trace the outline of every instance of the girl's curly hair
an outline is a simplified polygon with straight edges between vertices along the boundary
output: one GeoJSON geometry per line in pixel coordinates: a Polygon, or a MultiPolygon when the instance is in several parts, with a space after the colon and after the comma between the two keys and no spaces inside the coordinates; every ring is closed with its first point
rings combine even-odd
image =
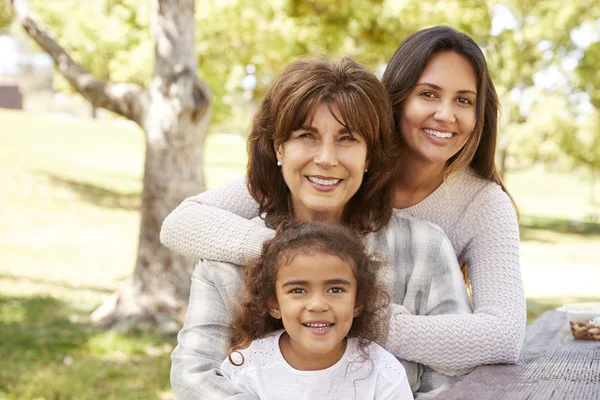
{"type": "Polygon", "coordinates": [[[387,337],[388,330],[390,298],[383,283],[378,281],[377,276],[383,262],[367,252],[364,242],[364,237],[354,230],[337,223],[311,222],[298,223],[290,220],[280,224],[275,237],[263,245],[262,254],[256,261],[244,269],[243,278],[245,286],[240,306],[237,311],[232,326],[232,346],[229,352],[229,360],[236,365],[231,356],[236,351],[247,348],[253,340],[259,339],[276,330],[283,329],[282,320],[273,318],[269,313],[268,299],[276,297],[275,283],[278,269],[292,262],[295,257],[302,255],[321,253],[337,256],[349,264],[357,281],[357,293],[356,304],[362,306],[362,311],[354,320],[348,335],[359,339],[359,350],[366,360],[368,356],[367,346],[371,342],[382,343],[387,337]]]}

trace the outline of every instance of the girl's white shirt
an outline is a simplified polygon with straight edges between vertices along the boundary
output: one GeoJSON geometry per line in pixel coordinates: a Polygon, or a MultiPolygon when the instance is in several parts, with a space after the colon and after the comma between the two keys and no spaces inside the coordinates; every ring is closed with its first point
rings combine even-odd
{"type": "Polygon", "coordinates": [[[365,360],[359,351],[357,338],[348,338],[346,349],[342,357],[337,363],[326,369],[313,371],[304,371],[295,369],[286,362],[279,347],[279,341],[284,330],[279,330],[266,337],[253,341],[248,348],[232,354],[233,361],[238,364],[244,359],[240,366],[233,365],[228,358],[220,365],[223,375],[260,400],[312,400],[317,399],[346,400],[350,399],[363,400],[375,399],[380,400],[404,400],[413,398],[404,367],[394,356],[375,343],[370,343],[367,347],[369,357],[365,360]]]}

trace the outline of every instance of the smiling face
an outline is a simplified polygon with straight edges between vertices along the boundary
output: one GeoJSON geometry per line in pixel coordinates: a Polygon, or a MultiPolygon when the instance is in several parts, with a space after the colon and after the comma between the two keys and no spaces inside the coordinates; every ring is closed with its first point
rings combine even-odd
{"type": "Polygon", "coordinates": [[[343,355],[346,345],[345,339],[349,332],[354,318],[361,309],[355,304],[357,292],[357,283],[351,266],[339,257],[320,252],[295,256],[290,263],[279,267],[276,279],[276,299],[270,299],[270,314],[277,318],[281,318],[287,334],[282,335],[280,345],[283,356],[290,365],[297,369],[324,369],[336,363],[343,355]]]}
{"type": "Polygon", "coordinates": [[[477,78],[475,71],[469,60],[455,52],[438,52],[430,58],[416,84],[400,105],[400,130],[403,141],[404,156],[423,162],[443,165],[462,149],[476,126],[477,78]]]}
{"type": "Polygon", "coordinates": [[[351,132],[337,120],[342,121],[338,105],[321,103],[315,109],[314,113],[306,120],[301,128],[293,131],[288,139],[276,149],[277,158],[281,163],[281,171],[286,184],[290,191],[294,216],[301,221],[319,220],[340,221],[343,215],[344,207],[361,186],[367,162],[367,143],[358,132],[351,132]]]}

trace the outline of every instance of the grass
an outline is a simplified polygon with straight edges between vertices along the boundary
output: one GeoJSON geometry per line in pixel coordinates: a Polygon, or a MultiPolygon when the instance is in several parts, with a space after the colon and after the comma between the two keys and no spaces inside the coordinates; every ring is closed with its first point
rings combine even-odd
{"type": "MultiPolygon", "coordinates": [[[[169,383],[169,355],[176,343],[176,338],[147,332],[117,333],[93,328],[87,323],[90,312],[109,296],[131,272],[135,258],[139,222],[138,207],[143,163],[143,134],[137,127],[120,122],[70,120],[47,116],[0,110],[0,222],[0,399],[172,399],[169,383]]],[[[586,203],[588,185],[576,175],[547,174],[541,171],[529,171],[508,176],[507,183],[520,206],[523,262],[558,265],[598,265],[596,249],[600,248],[600,227],[596,221],[584,221],[586,216],[600,210],[586,203]]],[[[244,141],[236,136],[209,135],[205,149],[207,185],[213,187],[242,174],[246,159],[244,141]]],[[[556,297],[528,300],[530,321],[546,310],[580,298],[556,297]]]]}
{"type": "MultiPolygon", "coordinates": [[[[0,110],[0,196],[2,200],[0,211],[0,361],[0,399],[138,399],[171,398],[169,379],[170,355],[177,338],[143,333],[120,334],[89,328],[88,315],[119,286],[131,272],[135,258],[139,220],[137,209],[141,187],[140,179],[143,163],[143,134],[137,127],[119,122],[95,122],[67,120],[53,117],[0,110]]],[[[246,158],[243,140],[208,136],[206,148],[208,186],[215,186],[243,173],[246,158]]]]}
{"type": "Polygon", "coordinates": [[[125,335],[91,328],[86,322],[90,309],[85,307],[75,307],[60,298],[45,296],[5,296],[0,297],[0,317],[2,322],[0,334],[0,357],[5,367],[0,368],[0,395],[7,399],[118,399],[131,398],[146,399],[170,397],[170,384],[166,373],[169,369],[168,355],[172,349],[173,338],[138,332],[125,335]]]}

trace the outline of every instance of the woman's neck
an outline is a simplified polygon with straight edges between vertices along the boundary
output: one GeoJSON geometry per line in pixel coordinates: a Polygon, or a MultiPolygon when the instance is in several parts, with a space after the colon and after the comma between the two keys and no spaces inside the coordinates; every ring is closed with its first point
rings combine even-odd
{"type": "Polygon", "coordinates": [[[438,188],[443,182],[446,168],[445,164],[435,164],[419,160],[409,159],[409,157],[400,156],[396,164],[395,173],[395,197],[394,208],[402,209],[414,206],[426,198],[438,188]]]}
{"type": "Polygon", "coordinates": [[[307,209],[303,207],[293,207],[293,214],[296,219],[301,222],[317,221],[326,222],[341,222],[343,214],[343,210],[335,212],[321,212],[307,209]]]}

